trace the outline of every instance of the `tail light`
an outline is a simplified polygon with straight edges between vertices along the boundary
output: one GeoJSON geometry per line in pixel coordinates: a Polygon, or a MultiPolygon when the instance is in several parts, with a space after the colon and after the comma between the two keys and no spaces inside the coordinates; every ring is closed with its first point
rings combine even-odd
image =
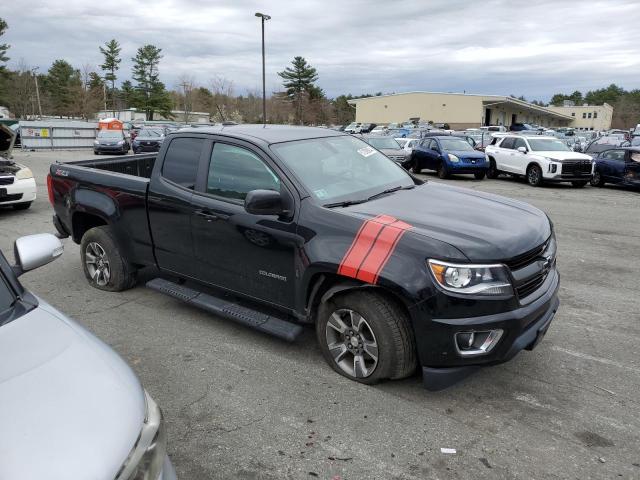
{"type": "Polygon", "coordinates": [[[53,180],[51,174],[47,174],[47,185],[48,197],[50,202],[53,207],[54,204],[54,199],[53,180]]]}

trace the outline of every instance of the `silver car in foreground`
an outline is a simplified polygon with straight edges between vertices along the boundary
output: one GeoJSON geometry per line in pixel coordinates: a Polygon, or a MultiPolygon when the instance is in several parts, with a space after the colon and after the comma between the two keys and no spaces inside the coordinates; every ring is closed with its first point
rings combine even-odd
{"type": "Polygon", "coordinates": [[[0,252],[0,479],[42,480],[175,480],[175,472],[166,453],[166,434],[160,409],[141,385],[133,371],[112,349],[75,322],[22,287],[17,276],[50,262],[62,254],[63,247],[59,239],[48,233],[19,238],[15,243],[16,264],[12,267],[0,252]]]}

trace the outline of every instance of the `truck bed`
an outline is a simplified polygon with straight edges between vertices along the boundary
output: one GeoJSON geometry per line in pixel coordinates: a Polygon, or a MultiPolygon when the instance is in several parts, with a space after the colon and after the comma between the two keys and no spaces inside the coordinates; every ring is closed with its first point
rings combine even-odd
{"type": "Polygon", "coordinates": [[[50,192],[54,210],[65,231],[78,243],[87,229],[93,226],[110,224],[115,235],[128,259],[133,263],[140,265],[154,265],[151,235],[149,229],[147,213],[147,194],[151,175],[157,154],[148,155],[132,155],[114,158],[95,159],[52,164],[50,170],[50,192]]]}
{"type": "Polygon", "coordinates": [[[70,165],[79,166],[135,176],[146,178],[150,178],[157,155],[158,154],[148,154],[146,155],[128,155],[123,157],[85,160],[65,163],[65,165],[70,165]]]}

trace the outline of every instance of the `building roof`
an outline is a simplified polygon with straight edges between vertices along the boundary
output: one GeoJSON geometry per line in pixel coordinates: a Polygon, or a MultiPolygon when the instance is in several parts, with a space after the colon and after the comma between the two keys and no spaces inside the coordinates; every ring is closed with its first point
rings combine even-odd
{"type": "Polygon", "coordinates": [[[574,119],[569,115],[565,115],[545,107],[534,104],[508,96],[459,93],[429,92],[427,91],[414,91],[410,92],[406,92],[359,98],[348,100],[348,104],[357,105],[358,102],[387,97],[391,97],[403,95],[417,94],[434,95],[447,95],[469,97],[481,97],[484,104],[499,104],[504,103],[513,105],[526,110],[567,120],[574,119]]]}
{"type": "Polygon", "coordinates": [[[242,124],[237,125],[187,128],[182,128],[177,132],[205,133],[216,134],[250,140],[260,140],[268,144],[307,139],[335,136],[342,136],[347,134],[330,129],[314,127],[282,125],[242,124]]]}

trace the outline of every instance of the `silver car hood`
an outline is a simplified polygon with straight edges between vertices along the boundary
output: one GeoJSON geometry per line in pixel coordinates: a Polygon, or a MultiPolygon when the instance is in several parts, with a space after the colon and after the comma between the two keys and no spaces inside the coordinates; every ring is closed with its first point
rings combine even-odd
{"type": "Polygon", "coordinates": [[[97,480],[113,480],[136,441],[143,423],[146,409],[143,390],[137,377],[129,367],[113,350],[82,327],[39,299],[39,307],[0,328],[0,479],[97,480]]]}

